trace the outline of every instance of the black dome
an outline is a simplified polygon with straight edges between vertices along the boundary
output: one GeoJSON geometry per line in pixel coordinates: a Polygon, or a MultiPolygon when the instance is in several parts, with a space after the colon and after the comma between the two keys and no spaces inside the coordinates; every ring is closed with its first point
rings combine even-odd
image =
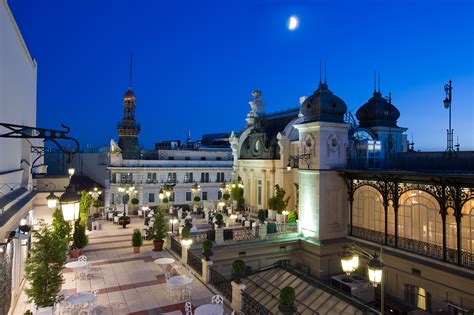
{"type": "Polygon", "coordinates": [[[346,113],[347,107],[344,101],[335,95],[328,89],[328,84],[320,82],[317,90],[309,97],[304,101],[300,108],[304,117],[303,122],[321,121],[342,123],[344,120],[344,114],[346,113]]]}
{"type": "Polygon", "coordinates": [[[135,100],[136,98],[134,93],[132,89],[130,87],[125,93],[123,97],[125,101],[126,100],[133,100],[131,99],[135,100]]]}
{"type": "Polygon", "coordinates": [[[400,112],[391,102],[384,98],[380,92],[374,92],[373,96],[369,99],[367,103],[360,107],[356,114],[356,116],[360,123],[359,127],[372,127],[376,126],[389,127],[396,127],[397,120],[400,116],[400,112]]]}

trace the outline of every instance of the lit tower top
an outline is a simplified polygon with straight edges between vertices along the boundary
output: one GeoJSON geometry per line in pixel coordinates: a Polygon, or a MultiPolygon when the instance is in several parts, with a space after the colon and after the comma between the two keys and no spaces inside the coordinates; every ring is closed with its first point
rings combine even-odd
{"type": "Polygon", "coordinates": [[[138,142],[138,136],[140,132],[141,128],[140,124],[136,123],[135,119],[136,103],[136,97],[131,87],[131,80],[132,60],[131,58],[130,67],[130,81],[128,90],[125,93],[123,97],[124,100],[123,105],[124,108],[123,121],[118,123],[117,128],[119,135],[119,145],[122,151],[122,155],[123,159],[138,159],[140,155],[140,150],[138,142]]]}

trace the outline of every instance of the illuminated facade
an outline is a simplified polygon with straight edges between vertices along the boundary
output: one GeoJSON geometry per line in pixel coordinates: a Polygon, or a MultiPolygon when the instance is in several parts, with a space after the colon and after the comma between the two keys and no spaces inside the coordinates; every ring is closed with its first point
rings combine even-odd
{"type": "Polygon", "coordinates": [[[322,272],[323,260],[336,262],[341,252],[323,256],[322,252],[337,243],[354,242],[371,252],[383,249],[386,308],[394,310],[398,302],[431,312],[442,310],[461,313],[474,307],[474,152],[414,152],[413,148],[409,148],[404,128],[396,126],[400,113],[391,101],[391,94],[386,98],[378,91],[356,112],[357,121],[346,110],[346,104],[328,89],[326,82],[320,82],[317,90],[309,97],[301,100],[299,109],[270,114],[249,112],[246,129],[230,138],[234,159],[234,172],[240,176],[245,184],[244,193],[248,209],[252,211],[268,207],[267,200],[273,193],[273,186],[277,184],[284,188],[290,196],[289,210],[298,209],[300,233],[309,242],[301,244],[308,250],[314,249],[318,259],[306,257],[304,252],[294,259],[311,267],[321,277],[336,274],[336,270],[322,272]],[[326,245],[325,241],[331,241],[331,245],[326,245]]]}

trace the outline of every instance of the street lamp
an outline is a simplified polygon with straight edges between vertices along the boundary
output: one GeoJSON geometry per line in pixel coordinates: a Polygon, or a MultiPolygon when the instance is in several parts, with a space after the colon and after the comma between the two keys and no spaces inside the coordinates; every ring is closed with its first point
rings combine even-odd
{"type": "Polygon", "coordinates": [[[159,195],[158,195],[161,202],[164,198],[164,192],[162,188],[161,188],[159,192],[159,195]]]}
{"type": "Polygon", "coordinates": [[[286,217],[289,213],[289,211],[285,210],[283,211],[282,212],[282,213],[284,217],[283,220],[284,218],[284,223],[286,223],[286,217]]]}
{"type": "Polygon", "coordinates": [[[93,190],[88,192],[89,194],[90,195],[91,195],[93,199],[97,199],[102,193],[103,192],[96,187],[94,187],[93,190]]]}
{"type": "Polygon", "coordinates": [[[79,207],[81,196],[75,191],[74,186],[68,185],[65,192],[60,196],[59,201],[60,202],[63,215],[65,221],[76,221],[79,217],[79,207]]]}
{"type": "Polygon", "coordinates": [[[449,111],[449,128],[447,131],[447,151],[454,151],[453,146],[453,130],[451,127],[451,120],[452,90],[452,82],[450,79],[449,83],[444,86],[445,94],[446,92],[446,97],[443,102],[445,108],[450,110],[449,111]]]}
{"type": "Polygon", "coordinates": [[[358,268],[359,262],[359,254],[369,259],[368,265],[368,276],[369,280],[374,287],[377,287],[380,283],[381,291],[381,313],[384,314],[384,292],[383,269],[384,265],[382,259],[383,247],[380,251],[380,256],[376,253],[372,255],[366,251],[354,244],[351,244],[350,247],[345,250],[341,257],[341,265],[344,272],[349,275],[358,268]]]}
{"type": "Polygon", "coordinates": [[[68,170],[69,177],[72,177],[74,175],[75,171],[76,170],[72,167],[69,167],[68,170]]]}
{"type": "Polygon", "coordinates": [[[49,209],[53,209],[56,208],[58,200],[58,197],[51,191],[49,195],[48,195],[46,199],[47,199],[47,205],[49,209]]]}

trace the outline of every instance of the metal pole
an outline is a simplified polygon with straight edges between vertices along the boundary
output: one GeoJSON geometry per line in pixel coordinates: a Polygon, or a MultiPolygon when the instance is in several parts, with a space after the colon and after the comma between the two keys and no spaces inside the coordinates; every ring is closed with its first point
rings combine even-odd
{"type": "MultiPolygon", "coordinates": [[[[383,315],[384,313],[384,270],[382,271],[381,284],[381,314],[383,315]]],[[[382,257],[383,251],[383,247],[382,245],[380,252],[380,260],[383,261],[382,257]]]]}

